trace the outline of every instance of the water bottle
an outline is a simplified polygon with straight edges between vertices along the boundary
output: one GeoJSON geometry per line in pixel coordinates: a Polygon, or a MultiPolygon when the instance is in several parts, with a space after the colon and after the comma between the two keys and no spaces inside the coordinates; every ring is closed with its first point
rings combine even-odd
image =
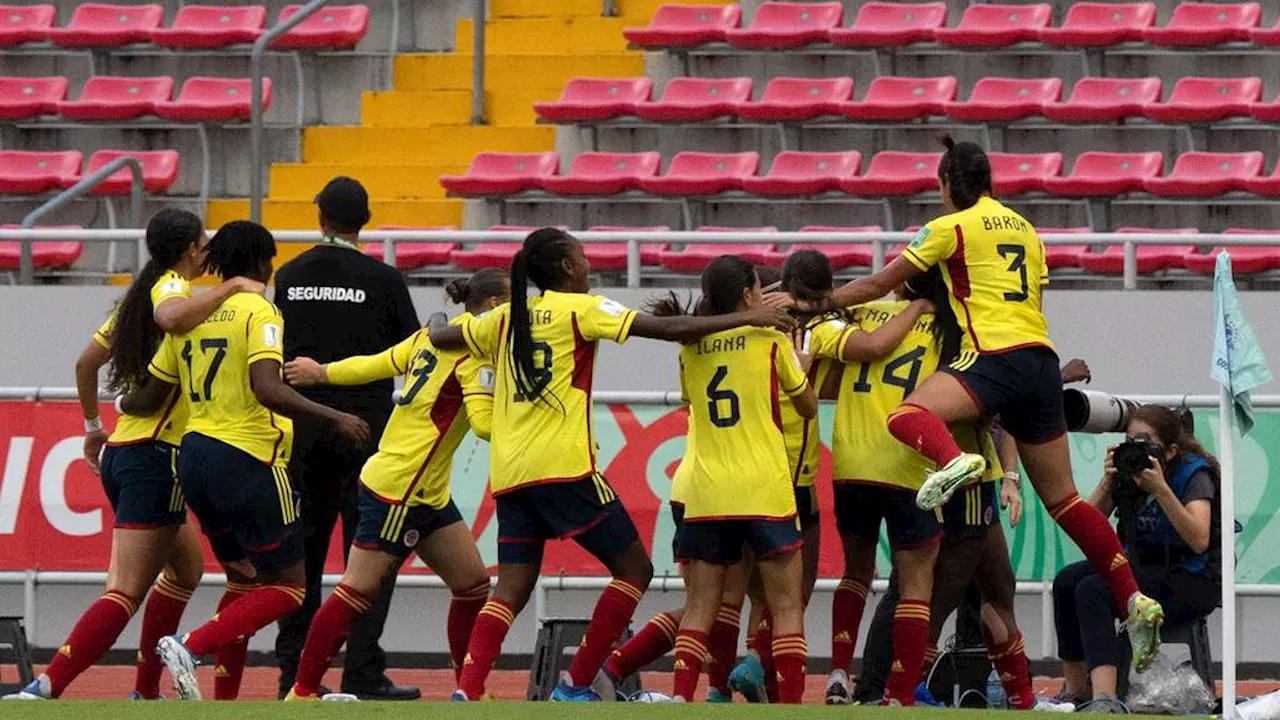
{"type": "Polygon", "coordinates": [[[988,678],[987,685],[986,696],[989,708],[994,709],[1007,709],[1007,696],[997,670],[993,669],[988,678]]]}

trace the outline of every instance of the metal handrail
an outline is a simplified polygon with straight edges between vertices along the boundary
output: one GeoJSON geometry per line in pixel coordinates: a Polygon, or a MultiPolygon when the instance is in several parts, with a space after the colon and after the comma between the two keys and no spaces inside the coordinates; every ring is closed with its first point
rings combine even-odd
{"type": "Polygon", "coordinates": [[[486,125],[485,97],[485,44],[486,0],[474,0],[472,21],[473,39],[471,115],[471,125],[486,125]]]}

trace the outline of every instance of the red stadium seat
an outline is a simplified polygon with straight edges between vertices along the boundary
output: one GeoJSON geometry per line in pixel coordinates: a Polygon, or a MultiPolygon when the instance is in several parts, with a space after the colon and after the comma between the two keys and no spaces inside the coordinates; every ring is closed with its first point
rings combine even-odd
{"type": "Polygon", "coordinates": [[[0,7],[0,47],[11,47],[27,43],[45,41],[48,36],[48,32],[56,20],[56,8],[52,5],[32,5],[28,6],[6,5],[0,7]]]}
{"type": "MultiPolygon", "coordinates": [[[[593,270],[612,271],[621,271],[627,269],[627,246],[625,242],[618,243],[584,243],[584,252],[593,270]]],[[[659,265],[661,253],[669,246],[665,243],[640,243],[640,264],[648,266],[659,265]]],[[[671,231],[669,226],[632,227],[626,226],[592,226],[587,229],[593,232],[662,232],[671,231]]]]}
{"type": "Polygon", "coordinates": [[[56,113],[58,103],[66,99],[68,84],[66,77],[0,77],[0,120],[22,120],[56,113]]]}
{"type": "Polygon", "coordinates": [[[1261,19],[1261,9],[1259,3],[1205,3],[1181,2],[1175,6],[1170,22],[1166,26],[1145,28],[1141,36],[1147,43],[1159,46],[1175,46],[1204,47],[1230,42],[1248,42],[1251,38],[1251,31],[1258,27],[1261,19]]]}
{"type": "Polygon", "coordinates": [[[1054,195],[1072,197],[1102,197],[1142,191],[1144,182],[1148,179],[1158,177],[1163,170],[1165,158],[1161,152],[1120,153],[1089,151],[1079,155],[1071,172],[1067,176],[1050,178],[1045,181],[1045,190],[1054,195]]]}
{"type": "Polygon", "coordinates": [[[753,82],[747,77],[714,79],[708,78],[676,77],[667,82],[661,101],[635,104],[635,114],[645,120],[671,122],[692,122],[706,120],[735,113],[739,104],[750,100],[753,82]]]}
{"type": "Polygon", "coordinates": [[[989,157],[992,172],[993,192],[997,195],[1013,195],[1044,190],[1047,181],[1060,175],[1063,163],[1062,153],[1020,154],[992,152],[989,157]]]}
{"type": "Polygon", "coordinates": [[[567,175],[554,175],[538,178],[538,186],[547,191],[560,195],[612,195],[632,190],[640,190],[640,178],[657,176],[661,165],[661,154],[655,151],[635,153],[585,152],[576,155],[567,175]]]}
{"type": "MultiPolygon", "coordinates": [[[[405,271],[428,266],[441,266],[450,264],[450,253],[458,247],[456,243],[446,242],[395,242],[396,268],[405,271]]],[[[381,230],[456,231],[457,226],[415,227],[383,225],[376,229],[381,230]]],[[[383,260],[383,242],[369,242],[361,249],[366,255],[379,260],[383,260]]]]}
{"type": "Polygon", "coordinates": [[[1245,182],[1245,188],[1249,191],[1258,195],[1268,197],[1280,197],[1280,164],[1276,164],[1278,165],[1270,176],[1261,176],[1248,178],[1245,182]]]}
{"type": "MultiPolygon", "coordinates": [[[[155,114],[166,120],[198,122],[249,120],[251,115],[251,79],[234,79],[207,77],[191,77],[185,81],[176,100],[156,103],[155,114]]],[[[270,107],[272,92],[271,79],[263,77],[263,111],[270,107]]]]}
{"type": "MultiPolygon", "coordinates": [[[[720,243],[688,243],[680,250],[665,250],[660,253],[659,262],[666,269],[683,272],[699,272],[715,258],[726,255],[736,255],[756,264],[767,264],[775,258],[775,245],[767,243],[724,244],[720,243]]],[[[771,226],[757,227],[701,226],[695,232],[731,232],[744,233],[777,232],[777,228],[771,226]]]]}
{"type": "Polygon", "coordinates": [[[646,48],[665,48],[688,47],[717,42],[724,42],[726,30],[739,27],[741,20],[741,6],[737,4],[719,5],[685,5],[674,4],[660,6],[646,27],[629,27],[623,29],[623,35],[630,43],[646,48]]]}
{"type": "MultiPolygon", "coordinates": [[[[150,194],[160,194],[166,192],[176,182],[179,170],[179,153],[173,150],[150,151],[100,150],[93,153],[84,172],[86,177],[119,157],[134,157],[141,163],[143,172],[144,191],[150,194]]],[[[132,174],[125,166],[95,187],[91,192],[96,195],[126,195],[131,192],[132,174]]]]}
{"type": "Polygon", "coordinates": [[[1198,152],[1188,152],[1179,155],[1171,172],[1163,177],[1150,178],[1144,181],[1143,186],[1146,191],[1159,196],[1210,197],[1237,190],[1247,190],[1247,182],[1261,175],[1264,161],[1262,152],[1224,153],[1198,152]]]}
{"type": "Polygon", "coordinates": [[[1010,78],[989,77],[978,80],[967,102],[947,102],[943,107],[947,115],[953,119],[965,121],[990,122],[1013,121],[1040,114],[1046,104],[1059,101],[1062,93],[1062,82],[1060,78],[1010,78]]]}
{"type": "Polygon", "coordinates": [[[540,179],[556,174],[559,166],[559,156],[556,152],[520,153],[483,152],[475,155],[465,175],[442,175],[439,182],[450,194],[475,197],[509,195],[539,188],[540,179]]]}
{"type": "Polygon", "coordinates": [[[973,4],[968,7],[957,26],[953,28],[942,27],[935,30],[935,38],[940,44],[955,47],[993,48],[1009,46],[1018,43],[1038,40],[1040,31],[1049,26],[1052,18],[1052,6],[1048,4],[1009,5],[1001,4],[973,4]]]}
{"type": "Polygon", "coordinates": [[[1280,95],[1276,99],[1270,102],[1259,102],[1250,104],[1249,109],[1249,114],[1256,120],[1260,122],[1273,123],[1280,122],[1280,95]]]}
{"type": "MultiPolygon", "coordinates": [[[[1136,249],[1138,274],[1150,274],[1165,270],[1183,267],[1183,260],[1189,247],[1185,245],[1138,245],[1136,249]]],[[[1096,251],[1084,255],[1080,261],[1081,267],[1092,274],[1115,275],[1123,274],[1124,256],[1124,249],[1122,245],[1113,245],[1100,252],[1096,251]]],[[[1115,231],[1121,234],[1156,233],[1175,235],[1186,235],[1199,234],[1196,228],[1178,228],[1174,229],[1131,227],[1122,227],[1115,231]]]]}
{"type": "Polygon", "coordinates": [[[865,174],[840,182],[841,189],[853,195],[862,196],[901,196],[912,195],[938,190],[937,172],[942,155],[938,153],[916,153],[885,151],[873,156],[865,174]]]}
{"type": "Polygon", "coordinates": [[[839,106],[850,99],[853,93],[853,79],[848,77],[811,78],[779,77],[771,79],[759,101],[739,103],[737,107],[737,114],[744,119],[766,122],[775,121],[802,121],[825,115],[837,115],[839,106]]]}
{"type": "Polygon", "coordinates": [[[807,152],[785,151],[775,157],[767,175],[747,178],[743,181],[743,188],[750,193],[767,196],[803,196],[838,190],[840,180],[857,176],[861,163],[861,155],[858,151],[840,152],[807,152]]]}
{"type": "Polygon", "coordinates": [[[77,151],[38,152],[0,151],[0,194],[34,194],[52,190],[61,190],[74,184],[79,178],[82,155],[77,151]]]}
{"type": "MultiPolygon", "coordinates": [[[[32,254],[33,266],[37,269],[58,269],[70,267],[81,256],[83,249],[82,243],[77,241],[38,241],[32,243],[32,254]]],[[[20,266],[21,244],[16,241],[0,242],[0,269],[9,271],[18,270],[20,266]]],[[[47,226],[39,229],[81,229],[81,226],[61,226],[53,227],[47,226]]],[[[18,224],[0,225],[0,229],[20,229],[18,224]]]]}
{"type": "MultiPolygon", "coordinates": [[[[487,268],[509,268],[514,255],[521,249],[521,243],[484,242],[476,244],[469,248],[456,250],[450,253],[450,259],[459,269],[475,270],[487,268]]],[[[534,226],[493,225],[488,230],[499,232],[505,231],[512,232],[530,233],[540,228],[534,226]]],[[[559,226],[564,231],[567,227],[559,226]]]]}
{"type": "Polygon", "coordinates": [[[847,28],[832,28],[828,33],[830,41],[837,46],[874,48],[897,47],[916,43],[933,41],[935,30],[946,26],[947,8],[946,3],[868,2],[861,6],[851,26],[847,28]]]}
{"type": "Polygon", "coordinates": [[[768,48],[779,49],[800,47],[808,44],[827,41],[829,30],[840,27],[843,17],[843,4],[839,2],[764,2],[759,6],[751,23],[747,28],[731,28],[725,31],[726,40],[734,46],[746,48],[768,48]]]}
{"type": "Polygon", "coordinates": [[[1280,23],[1270,28],[1250,28],[1250,39],[1256,45],[1268,47],[1280,46],[1280,23]]]}
{"type": "MultiPolygon", "coordinates": [[[[1225,250],[1231,257],[1233,274],[1250,275],[1280,269],[1280,246],[1235,246],[1231,247],[1217,246],[1208,254],[1200,254],[1192,249],[1183,258],[1183,264],[1186,269],[1201,275],[1212,276],[1215,271],[1217,255],[1225,250]]],[[[1280,234],[1277,230],[1230,228],[1225,230],[1223,234],[1242,235],[1280,234]]]]}
{"type": "Polygon", "coordinates": [[[210,49],[255,42],[263,31],[267,15],[266,7],[258,5],[241,6],[213,5],[186,5],[179,8],[170,27],[158,28],[152,32],[151,39],[154,44],[164,47],[187,49],[210,49]]]}
{"type": "Polygon", "coordinates": [[[150,42],[152,33],[163,22],[164,10],[161,4],[121,5],[86,3],[76,6],[72,19],[66,26],[49,28],[46,36],[57,46],[71,48],[117,47],[132,44],[150,42]]]}
{"type": "MultiPolygon", "coordinates": [[[[850,267],[871,267],[873,258],[872,244],[868,243],[847,243],[825,244],[797,243],[786,247],[772,254],[766,264],[776,266],[782,266],[789,255],[799,250],[806,249],[816,250],[826,255],[834,271],[838,271],[850,267]]],[[[801,228],[800,232],[878,232],[884,230],[880,225],[851,227],[810,225],[801,228]]]]}
{"type": "Polygon", "coordinates": [[[1261,101],[1262,82],[1260,77],[1224,78],[1184,77],[1178,80],[1168,100],[1163,103],[1155,102],[1145,104],[1142,114],[1150,120],[1167,124],[1211,123],[1235,116],[1248,116],[1251,104],[1261,101]]]}
{"type": "Polygon", "coordinates": [[[128,77],[94,76],[87,80],[78,99],[57,103],[57,112],[61,117],[73,120],[125,120],[155,114],[157,104],[169,101],[173,91],[173,78],[167,76],[153,77],[128,77]]]}
{"type": "MultiPolygon", "coordinates": [[[[356,46],[367,32],[370,16],[368,7],[363,5],[334,6],[324,6],[271,44],[271,49],[280,50],[318,49],[325,48],[349,49],[356,46]]],[[[302,5],[288,5],[281,9],[277,22],[283,22],[296,13],[302,5]]]]}
{"type": "MultiPolygon", "coordinates": [[[[1049,245],[1045,244],[1045,255],[1046,265],[1050,270],[1064,268],[1078,268],[1082,256],[1089,251],[1089,245],[1049,245]]],[[[1068,228],[1037,228],[1037,234],[1041,236],[1055,234],[1080,234],[1092,232],[1090,227],[1070,227],[1068,228]]]]}
{"type": "Polygon", "coordinates": [[[534,103],[534,110],[540,118],[556,122],[602,121],[628,115],[635,115],[636,104],[650,101],[652,90],[652,80],[646,77],[632,78],[610,78],[576,77],[568,82],[557,101],[534,103]]]}
{"type": "Polygon", "coordinates": [[[945,104],[955,100],[957,89],[956,77],[898,77],[886,76],[873,79],[864,100],[841,103],[837,109],[840,114],[851,119],[869,121],[896,121],[909,120],[944,114],[945,104]]]}
{"type": "Polygon", "coordinates": [[[1071,123],[1110,123],[1128,118],[1141,116],[1144,105],[1160,101],[1162,86],[1160,78],[1110,78],[1084,77],[1076,83],[1067,101],[1043,104],[1042,113],[1047,117],[1058,122],[1071,123]]]}
{"type": "Polygon", "coordinates": [[[1078,2],[1070,5],[1062,24],[1057,27],[1047,27],[1040,31],[1039,38],[1044,44],[1062,47],[1103,47],[1128,42],[1141,42],[1143,30],[1154,25],[1156,18],[1156,6],[1153,2],[1121,3],[1078,2]]]}
{"type": "Polygon", "coordinates": [[[731,190],[741,190],[745,179],[755,175],[759,165],[759,154],[754,152],[729,153],[681,152],[674,156],[664,176],[641,178],[639,182],[642,189],[650,193],[667,196],[689,196],[712,195],[731,190]]]}

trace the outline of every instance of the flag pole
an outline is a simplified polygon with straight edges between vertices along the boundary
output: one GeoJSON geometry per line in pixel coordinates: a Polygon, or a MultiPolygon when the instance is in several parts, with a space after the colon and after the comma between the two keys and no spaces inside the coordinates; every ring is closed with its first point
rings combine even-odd
{"type": "Polygon", "coordinates": [[[1218,458],[1221,472],[1221,523],[1222,611],[1222,652],[1223,662],[1222,719],[1227,720],[1236,720],[1236,669],[1237,665],[1236,630],[1234,477],[1234,454],[1235,426],[1233,400],[1229,389],[1225,386],[1220,389],[1220,438],[1218,458]]]}

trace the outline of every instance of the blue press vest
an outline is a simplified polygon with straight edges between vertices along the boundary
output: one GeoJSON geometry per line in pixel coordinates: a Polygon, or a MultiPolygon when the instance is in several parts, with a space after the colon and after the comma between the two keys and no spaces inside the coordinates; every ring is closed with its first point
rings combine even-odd
{"type": "MultiPolygon", "coordinates": [[[[1184,558],[1176,565],[1191,572],[1203,572],[1208,568],[1209,552],[1193,554],[1189,546],[1178,533],[1172,522],[1153,498],[1149,498],[1139,510],[1136,519],[1137,545],[1141,552],[1159,551],[1166,548],[1174,552],[1175,556],[1184,558]]],[[[1185,504],[1185,495],[1192,477],[1201,470],[1210,471],[1209,463],[1199,456],[1188,453],[1169,479],[1168,483],[1175,496],[1185,504]]]]}

